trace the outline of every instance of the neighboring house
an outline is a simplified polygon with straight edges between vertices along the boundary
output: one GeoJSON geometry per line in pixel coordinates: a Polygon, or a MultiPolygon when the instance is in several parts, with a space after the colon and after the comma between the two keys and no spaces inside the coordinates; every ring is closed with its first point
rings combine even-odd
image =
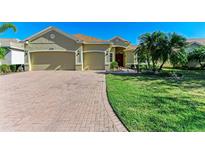
{"type": "Polygon", "coordinates": [[[187,51],[188,52],[194,51],[193,50],[193,49],[201,46],[205,46],[205,39],[201,38],[202,39],[187,39],[188,44],[187,51]]]}
{"type": "Polygon", "coordinates": [[[36,34],[24,40],[25,42],[25,49],[27,54],[28,60],[27,62],[30,70],[83,70],[108,70],[111,62],[116,61],[120,64],[118,65],[124,67],[128,67],[131,65],[136,64],[136,57],[133,51],[135,50],[136,46],[132,46],[129,42],[119,37],[115,37],[110,40],[101,40],[93,37],[87,36],[81,34],[71,35],[64,32],[56,28],[52,27],[49,27],[36,34]]]}
{"type": "Polygon", "coordinates": [[[25,55],[24,48],[24,43],[17,39],[2,39],[1,37],[0,42],[0,47],[3,47],[7,49],[7,50],[6,54],[3,60],[2,58],[0,61],[0,66],[1,64],[14,65],[23,65],[24,63],[24,53],[25,55]]]}
{"type": "MultiPolygon", "coordinates": [[[[186,49],[187,53],[191,52],[196,48],[203,46],[205,46],[205,39],[201,38],[197,38],[195,39],[187,39],[188,45],[186,49]]],[[[192,61],[188,63],[188,66],[191,67],[200,67],[198,62],[194,61],[192,61]]]]}

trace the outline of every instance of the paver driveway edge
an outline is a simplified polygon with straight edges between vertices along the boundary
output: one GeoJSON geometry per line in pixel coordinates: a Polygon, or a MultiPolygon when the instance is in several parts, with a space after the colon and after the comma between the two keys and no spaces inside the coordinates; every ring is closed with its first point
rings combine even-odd
{"type": "Polygon", "coordinates": [[[128,132],[128,131],[124,125],[122,123],[114,112],[108,100],[107,95],[106,87],[106,83],[105,74],[104,77],[104,81],[102,87],[103,85],[102,89],[102,93],[103,103],[108,114],[114,124],[116,128],[119,132],[128,132]]]}

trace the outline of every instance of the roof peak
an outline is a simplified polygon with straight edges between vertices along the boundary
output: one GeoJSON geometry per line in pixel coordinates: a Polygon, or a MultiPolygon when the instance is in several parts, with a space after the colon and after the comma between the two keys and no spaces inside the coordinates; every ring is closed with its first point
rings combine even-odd
{"type": "Polygon", "coordinates": [[[112,40],[117,38],[122,40],[126,42],[130,42],[129,41],[125,39],[120,36],[115,36],[109,40],[112,40]]]}

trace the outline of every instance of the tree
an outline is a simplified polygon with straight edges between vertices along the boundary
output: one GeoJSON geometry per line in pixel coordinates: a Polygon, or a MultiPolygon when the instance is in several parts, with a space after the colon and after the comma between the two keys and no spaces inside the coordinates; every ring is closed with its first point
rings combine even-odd
{"type": "Polygon", "coordinates": [[[0,50],[0,59],[3,59],[6,54],[6,48],[1,47],[0,50]]]}
{"type": "Polygon", "coordinates": [[[8,30],[8,29],[12,29],[15,33],[17,30],[16,26],[10,23],[5,23],[1,25],[0,28],[0,33],[2,33],[8,30]]]}
{"type": "Polygon", "coordinates": [[[185,38],[182,36],[175,33],[170,33],[166,35],[165,40],[163,40],[163,44],[161,44],[162,46],[160,51],[160,56],[162,60],[162,64],[160,65],[159,70],[160,71],[167,60],[170,59],[170,62],[174,65],[178,64],[182,64],[186,63],[187,59],[186,56],[187,58],[184,48],[185,48],[187,44],[186,42],[186,38],[185,38]]]}
{"type": "Polygon", "coordinates": [[[201,47],[199,47],[194,49],[193,51],[189,53],[188,57],[188,61],[194,61],[194,60],[198,62],[199,62],[199,63],[201,67],[201,69],[205,68],[205,63],[202,62],[205,62],[205,46],[201,47]]]}
{"type": "Polygon", "coordinates": [[[150,60],[150,54],[147,49],[145,45],[142,43],[138,45],[135,51],[137,54],[137,60],[139,65],[141,62],[146,62],[148,66],[148,69],[151,69],[150,60]]]}
{"type": "MultiPolygon", "coordinates": [[[[8,30],[8,29],[12,29],[15,33],[17,31],[16,27],[14,27],[16,26],[10,23],[5,23],[1,25],[0,28],[0,33],[2,33],[8,30]]],[[[6,52],[5,48],[0,47],[0,59],[3,59],[6,53],[6,52]]]]}
{"type": "Polygon", "coordinates": [[[148,65],[150,65],[149,63],[149,59],[151,59],[152,64],[152,68],[154,72],[156,69],[156,65],[159,58],[158,52],[161,46],[160,45],[160,44],[165,36],[166,35],[162,32],[158,31],[159,32],[147,33],[146,33],[142,35],[139,37],[140,43],[140,45],[146,52],[148,65]]]}
{"type": "Polygon", "coordinates": [[[175,67],[177,65],[182,65],[182,66],[186,64],[187,64],[188,60],[187,57],[187,53],[183,47],[180,51],[175,50],[175,51],[172,52],[170,56],[170,60],[171,64],[175,67]]]}
{"type": "Polygon", "coordinates": [[[152,64],[152,68],[154,72],[157,68],[157,64],[160,63],[161,63],[158,69],[158,71],[161,71],[162,68],[167,61],[168,60],[172,57],[172,62],[175,63],[180,63],[184,61],[186,61],[186,56],[183,49],[186,45],[186,39],[182,36],[179,35],[175,33],[168,33],[168,34],[158,31],[157,32],[149,33],[144,34],[139,37],[140,44],[139,45],[138,50],[143,50],[140,52],[138,51],[139,53],[147,55],[147,61],[151,60],[152,64]]]}

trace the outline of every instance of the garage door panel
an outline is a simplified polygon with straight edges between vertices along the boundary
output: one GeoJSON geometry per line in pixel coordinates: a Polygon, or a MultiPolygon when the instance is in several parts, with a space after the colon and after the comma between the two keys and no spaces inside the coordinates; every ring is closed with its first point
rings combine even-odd
{"type": "Polygon", "coordinates": [[[34,53],[31,53],[31,58],[32,70],[74,70],[75,68],[75,53],[61,52],[38,52],[34,53]]]}
{"type": "Polygon", "coordinates": [[[104,70],[105,68],[105,56],[104,52],[100,53],[101,52],[86,52],[88,53],[84,53],[84,69],[91,70],[104,70]]]}

